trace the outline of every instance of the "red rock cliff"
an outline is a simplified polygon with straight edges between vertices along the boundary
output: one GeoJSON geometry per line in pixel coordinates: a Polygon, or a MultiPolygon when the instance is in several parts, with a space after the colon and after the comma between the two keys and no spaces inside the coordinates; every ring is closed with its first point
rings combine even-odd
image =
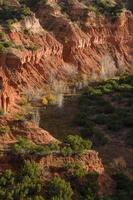
{"type": "Polygon", "coordinates": [[[133,14],[129,11],[123,11],[116,21],[112,22],[104,17],[102,16],[98,16],[93,12],[87,12],[85,15],[86,8],[84,4],[76,0],[68,13],[63,13],[59,5],[60,1],[48,1],[48,5],[40,6],[35,13],[20,22],[14,24],[11,32],[7,35],[7,39],[12,41],[15,46],[6,53],[0,55],[0,76],[5,80],[7,80],[6,92],[14,99],[9,101],[13,103],[15,98],[24,90],[35,87],[41,87],[51,79],[74,79],[77,77],[84,79],[96,80],[101,79],[105,79],[127,71],[133,72],[133,14]]]}

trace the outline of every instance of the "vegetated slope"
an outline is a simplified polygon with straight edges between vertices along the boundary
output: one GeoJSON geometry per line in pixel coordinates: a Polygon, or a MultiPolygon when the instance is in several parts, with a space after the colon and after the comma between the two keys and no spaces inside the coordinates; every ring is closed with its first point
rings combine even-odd
{"type": "MultiPolygon", "coordinates": [[[[62,143],[54,139],[46,132],[36,128],[27,121],[20,119],[13,120],[1,117],[0,133],[1,145],[3,145],[3,154],[0,154],[0,169],[2,173],[0,176],[0,196],[2,200],[12,198],[14,200],[17,198],[17,200],[21,197],[28,198],[37,198],[42,199],[46,198],[52,200],[56,197],[68,200],[68,192],[69,194],[69,199],[77,199],[82,200],[90,198],[96,200],[107,199],[116,200],[128,198],[128,200],[132,200],[133,195],[132,190],[132,177],[130,176],[131,180],[123,174],[123,172],[131,175],[132,171],[132,144],[132,104],[133,76],[129,76],[116,80],[108,80],[97,86],[87,88],[79,99],[79,113],[75,119],[75,123],[84,139],[77,135],[66,135],[62,143]],[[96,152],[90,149],[92,144],[89,139],[93,140],[93,146],[99,149],[101,154],[104,158],[104,162],[108,161],[110,162],[113,157],[114,151],[121,151],[121,146],[123,149],[120,159],[116,159],[112,166],[109,169],[108,163],[106,163],[108,174],[106,172],[96,152]],[[38,175],[38,166],[41,170],[38,175]],[[121,108],[116,108],[118,103],[121,108]],[[128,153],[128,159],[124,156],[128,153]],[[1,142],[5,140],[5,144],[1,142]],[[9,190],[5,190],[5,184],[7,189],[9,190]],[[11,170],[4,171],[10,168],[11,170]],[[18,168],[21,169],[18,173],[18,168]],[[54,187],[58,190],[53,189],[54,187]]],[[[120,152],[116,152],[116,157],[120,152]]]]}
{"type": "Polygon", "coordinates": [[[99,83],[99,82],[87,87],[80,97],[75,95],[66,98],[64,104],[62,108],[54,107],[50,107],[46,110],[42,111],[41,115],[41,120],[40,125],[45,129],[51,132],[54,136],[60,140],[64,140],[67,134],[74,134],[80,135],[86,139],[90,139],[93,143],[93,148],[99,152],[104,164],[107,168],[110,173],[117,169],[117,170],[121,170],[133,177],[133,172],[132,168],[133,158],[132,159],[133,149],[132,147],[133,143],[132,133],[133,125],[133,116],[132,112],[133,106],[132,104],[133,100],[133,94],[132,96],[133,88],[133,76],[126,76],[119,79],[112,79],[99,83]]]}
{"type": "Polygon", "coordinates": [[[79,80],[85,82],[87,79],[92,80],[98,80],[117,75],[132,70],[133,57],[132,46],[133,19],[132,12],[123,8],[122,3],[110,3],[99,1],[89,2],[91,1],[39,1],[34,1],[34,4],[30,1],[19,1],[19,3],[9,4],[5,7],[1,6],[0,17],[1,24],[0,67],[0,76],[2,76],[4,80],[3,81],[7,80],[7,85],[6,89],[11,98],[10,102],[13,103],[16,96],[23,90],[27,88],[32,88],[33,86],[40,87],[47,83],[52,82],[56,79],[62,79],[70,82],[78,79],[79,80]],[[26,7],[21,7],[25,4],[31,8],[32,12],[26,7]]]}
{"type": "MultiPolygon", "coordinates": [[[[52,188],[49,194],[49,187],[51,187],[51,183],[55,178],[65,180],[63,181],[71,182],[72,192],[70,199],[75,199],[78,194],[78,200],[83,198],[87,195],[84,191],[82,195],[82,191],[84,186],[88,187],[87,183],[88,183],[90,177],[94,183],[93,189],[95,190],[93,195],[97,197],[99,193],[102,195],[111,193],[113,189],[113,182],[111,178],[107,175],[102,164],[101,160],[98,156],[98,153],[91,149],[91,142],[88,140],[84,140],[78,136],[67,136],[63,143],[61,143],[53,138],[49,133],[41,130],[30,123],[19,120],[14,120],[3,118],[0,122],[1,122],[0,127],[0,164],[0,200],[8,199],[19,200],[23,198],[25,199],[29,198],[34,199],[40,198],[41,200],[45,198],[52,199],[52,193],[54,190],[52,188]],[[83,178],[83,183],[81,193],[77,190],[78,188],[74,186],[76,182],[80,185],[82,181],[83,178]],[[39,170],[38,179],[35,174],[38,173],[38,168],[39,170]],[[18,171],[22,172],[21,176],[18,171]],[[24,176],[24,180],[22,177],[22,173],[24,176]],[[28,168],[26,167],[28,163],[28,168]],[[25,170],[24,175],[23,170],[25,170]],[[104,184],[104,187],[101,185],[104,184]]],[[[54,195],[59,195],[60,191],[62,195],[66,195],[65,190],[62,194],[62,190],[60,187],[58,192],[57,190],[54,195]]]]}
{"type": "Polygon", "coordinates": [[[80,99],[79,105],[80,107],[79,113],[76,118],[76,122],[81,128],[80,132],[82,136],[86,137],[92,140],[95,147],[98,151],[109,168],[110,164],[110,170],[117,168],[123,170],[128,173],[132,176],[133,175],[132,166],[133,140],[132,136],[133,120],[133,116],[132,112],[133,106],[132,104],[133,100],[133,76],[129,76],[124,78],[120,78],[119,80],[109,80],[104,82],[100,85],[90,88],[84,92],[80,99]]]}

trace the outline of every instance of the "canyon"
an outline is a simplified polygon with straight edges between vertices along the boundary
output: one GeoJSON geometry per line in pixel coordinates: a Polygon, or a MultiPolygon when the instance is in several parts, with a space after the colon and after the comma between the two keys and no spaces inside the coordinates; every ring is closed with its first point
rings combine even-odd
{"type": "MultiPolygon", "coordinates": [[[[109,142],[103,147],[97,147],[93,146],[93,150],[89,149],[82,155],[70,155],[64,156],[56,150],[49,154],[43,156],[31,154],[26,156],[14,154],[10,149],[12,145],[17,144],[19,137],[25,138],[34,145],[41,147],[57,143],[63,146],[68,144],[62,142],[66,135],[72,131],[79,133],[81,127],[77,125],[73,128],[75,117],[80,110],[79,100],[86,88],[114,78],[113,81],[127,74],[133,75],[133,9],[132,2],[128,1],[110,1],[108,5],[116,9],[118,13],[108,10],[103,13],[102,6],[105,4],[97,4],[97,1],[89,0],[62,0],[32,1],[27,1],[10,0],[6,6],[16,12],[23,12],[22,16],[15,19],[7,19],[1,22],[1,9],[8,9],[3,7],[3,1],[0,2],[0,173],[2,173],[7,169],[11,169],[16,172],[22,164],[24,159],[34,161],[41,167],[43,179],[49,182],[53,177],[64,176],[61,170],[64,166],[77,161],[87,173],[97,172],[98,176],[99,196],[111,196],[116,189],[116,184],[111,175],[113,170],[108,168],[106,163],[122,152],[129,166],[129,173],[126,174],[132,178],[132,160],[128,162],[126,151],[131,159],[132,155],[132,147],[126,148],[123,141],[118,141],[119,137],[115,140],[114,136],[109,137],[109,142]],[[48,103],[59,99],[58,107],[51,103],[49,107],[48,103]],[[32,114],[31,107],[35,108],[32,114]],[[59,131],[60,127],[65,130],[59,131]],[[39,109],[43,110],[41,114],[39,109]],[[110,169],[111,173],[107,173],[110,169]],[[124,4],[124,7],[120,7],[124,4]]],[[[118,157],[118,165],[124,165],[118,157]]],[[[112,96],[119,91],[113,90],[112,96]]],[[[104,97],[108,98],[106,92],[104,97]]],[[[127,131],[126,127],[123,132],[127,131]]],[[[128,90],[132,89],[127,87],[128,90]]]]}

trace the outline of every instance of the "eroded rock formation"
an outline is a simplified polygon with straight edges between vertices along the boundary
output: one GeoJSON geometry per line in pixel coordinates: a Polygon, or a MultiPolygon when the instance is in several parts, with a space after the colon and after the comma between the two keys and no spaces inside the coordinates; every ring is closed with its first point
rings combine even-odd
{"type": "Polygon", "coordinates": [[[7,39],[13,42],[13,45],[8,52],[0,55],[0,76],[8,80],[8,87],[13,90],[11,95],[15,98],[24,90],[28,88],[41,87],[45,84],[49,83],[50,80],[59,79],[68,80],[66,81],[78,79],[86,81],[87,80],[99,80],[108,78],[123,73],[130,71],[131,73],[133,70],[133,16],[131,11],[124,10],[117,19],[113,22],[103,16],[97,16],[95,12],[86,9],[86,5],[79,1],[73,1],[66,11],[62,11],[61,2],[59,1],[50,1],[45,5],[41,6],[32,14],[21,21],[12,25],[12,31],[7,35],[7,39]]]}

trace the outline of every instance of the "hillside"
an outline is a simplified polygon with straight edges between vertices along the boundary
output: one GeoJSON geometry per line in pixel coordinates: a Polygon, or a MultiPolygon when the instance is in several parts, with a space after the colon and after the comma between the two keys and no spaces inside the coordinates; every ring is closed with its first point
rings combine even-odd
{"type": "Polygon", "coordinates": [[[5,83],[5,89],[10,97],[10,104],[13,104],[18,95],[28,89],[31,90],[32,87],[42,88],[46,84],[53,84],[54,80],[62,79],[63,80],[70,84],[76,82],[86,82],[87,79],[92,81],[104,79],[126,72],[132,72],[133,55],[132,48],[133,40],[132,36],[133,28],[133,19],[132,12],[123,8],[124,6],[119,3],[118,4],[110,3],[94,3],[90,1],[41,1],[34,1],[34,6],[30,1],[14,1],[6,7],[2,5],[0,13],[1,23],[1,37],[0,74],[3,78],[0,84],[5,83]],[[25,3],[31,8],[23,7],[25,3]],[[10,13],[6,15],[3,13],[10,13]]]}

